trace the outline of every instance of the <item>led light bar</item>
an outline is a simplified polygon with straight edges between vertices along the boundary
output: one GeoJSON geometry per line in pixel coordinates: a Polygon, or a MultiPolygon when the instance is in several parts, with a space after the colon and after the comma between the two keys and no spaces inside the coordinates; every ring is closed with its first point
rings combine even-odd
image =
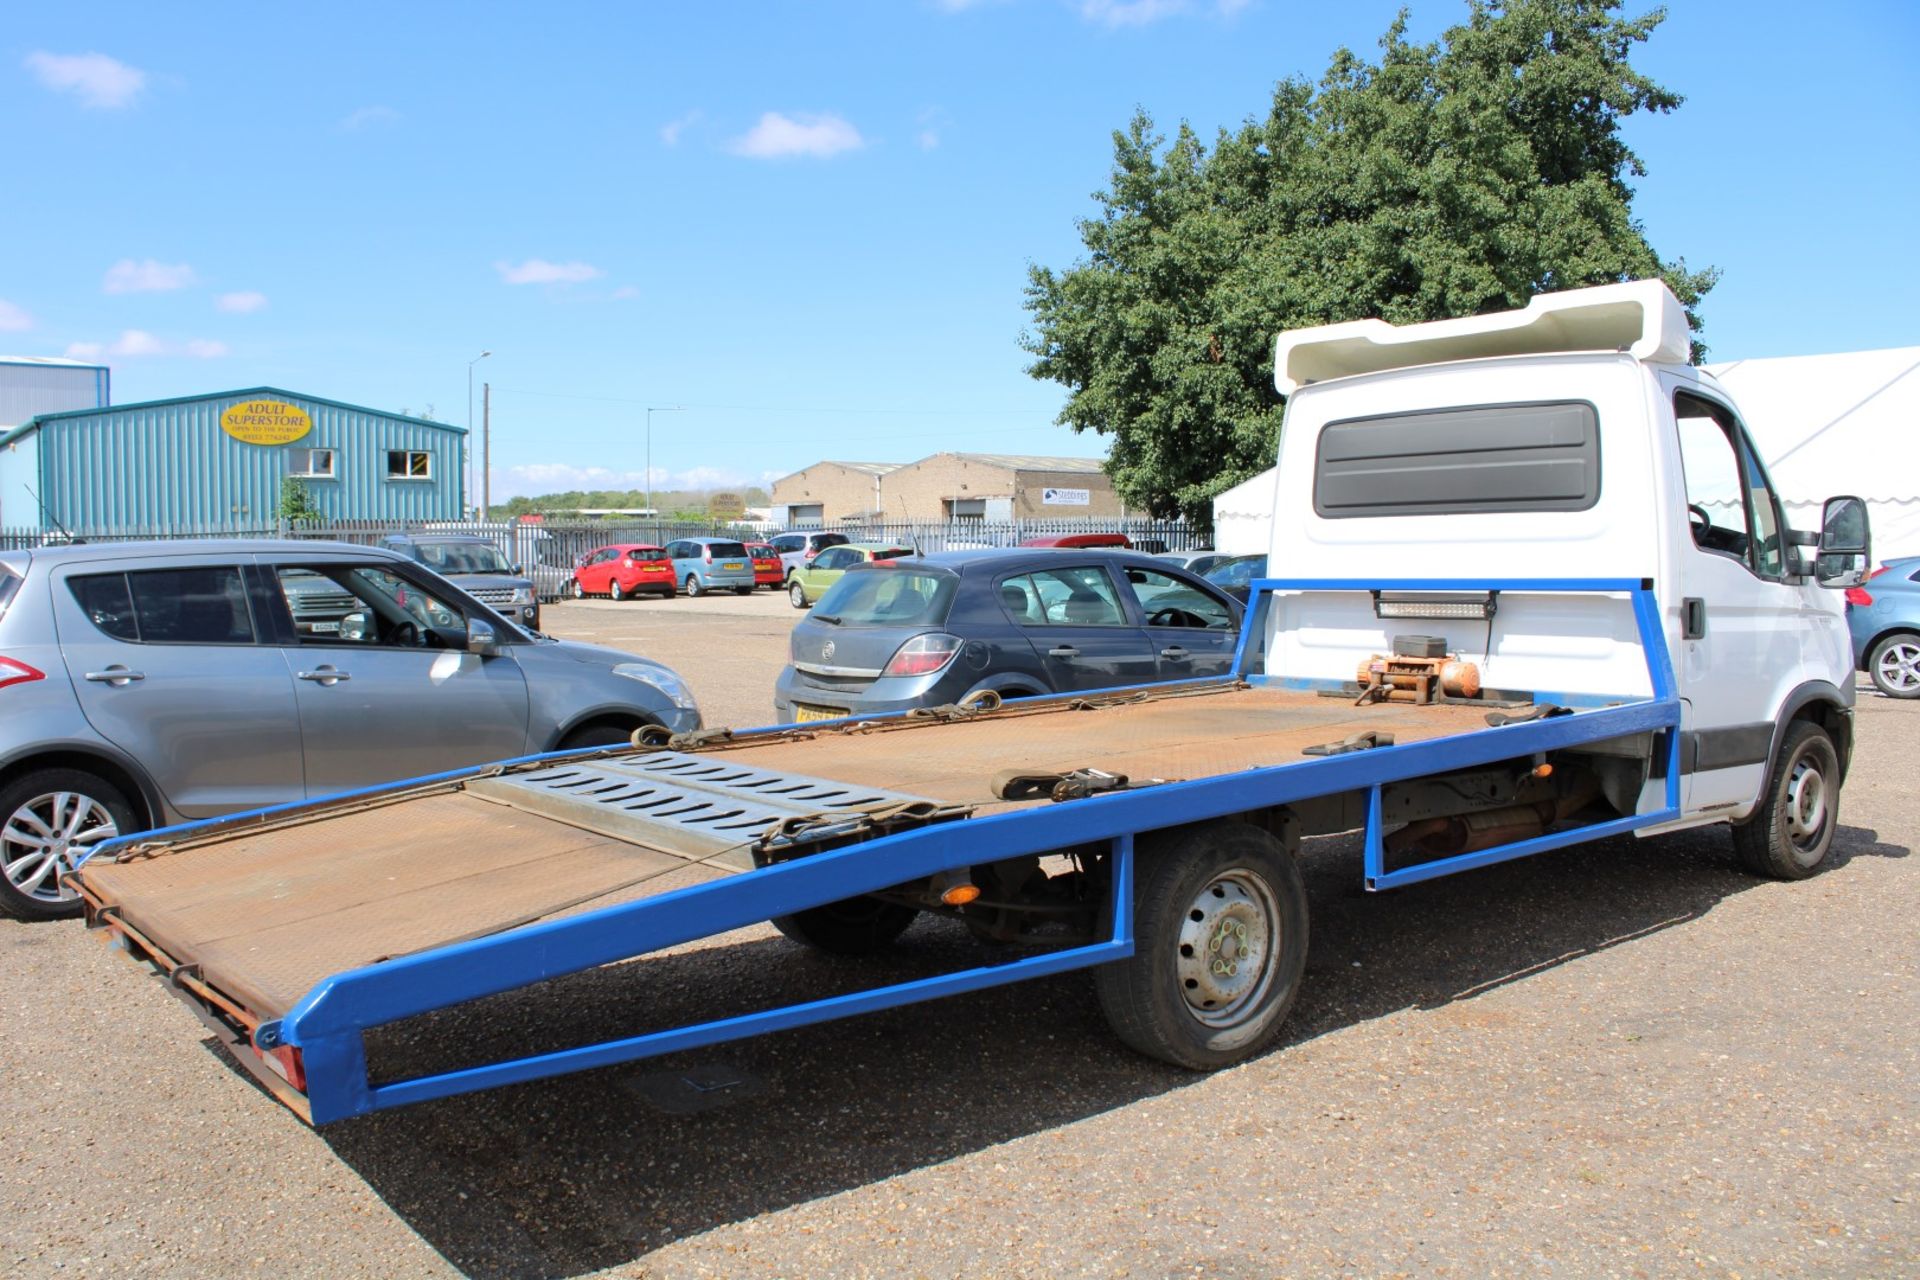
{"type": "Polygon", "coordinates": [[[1373,590],[1373,610],[1378,619],[1490,619],[1497,611],[1497,591],[1474,593],[1428,593],[1373,590]]]}

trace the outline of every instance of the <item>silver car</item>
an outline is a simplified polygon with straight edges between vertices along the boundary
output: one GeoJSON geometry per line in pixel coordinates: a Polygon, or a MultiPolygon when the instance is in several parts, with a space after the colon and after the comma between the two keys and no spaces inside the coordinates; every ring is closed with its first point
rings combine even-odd
{"type": "Polygon", "coordinates": [[[548,639],[522,630],[421,565],[387,550],[325,543],[229,540],[100,544],[0,553],[0,909],[21,918],[49,918],[78,910],[58,876],[84,849],[107,837],[261,806],[298,801],[537,752],[621,744],[642,724],[683,733],[702,724],[692,692],[667,666],[608,648],[548,639]]]}

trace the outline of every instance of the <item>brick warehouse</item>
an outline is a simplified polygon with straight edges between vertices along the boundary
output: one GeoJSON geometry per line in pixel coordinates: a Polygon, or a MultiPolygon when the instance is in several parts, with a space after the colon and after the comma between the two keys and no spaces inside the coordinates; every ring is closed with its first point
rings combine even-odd
{"type": "Polygon", "coordinates": [[[1119,518],[1127,514],[1098,459],[1021,455],[942,452],[909,464],[822,461],[775,481],[772,490],[773,520],[782,526],[832,525],[851,520],[874,519],[941,522],[958,519],[1119,518]]]}

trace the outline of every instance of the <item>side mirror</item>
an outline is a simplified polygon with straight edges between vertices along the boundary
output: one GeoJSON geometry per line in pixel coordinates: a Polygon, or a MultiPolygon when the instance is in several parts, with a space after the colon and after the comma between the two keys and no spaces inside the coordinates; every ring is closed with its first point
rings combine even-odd
{"type": "Polygon", "coordinates": [[[1824,503],[1816,569],[1816,578],[1820,586],[1839,589],[1857,586],[1865,581],[1871,566],[1871,543],[1869,514],[1864,500],[1854,496],[1835,496],[1824,503]]]}
{"type": "Polygon", "coordinates": [[[491,623],[483,619],[474,618],[467,621],[467,651],[483,657],[495,656],[499,651],[497,633],[491,623]]]}

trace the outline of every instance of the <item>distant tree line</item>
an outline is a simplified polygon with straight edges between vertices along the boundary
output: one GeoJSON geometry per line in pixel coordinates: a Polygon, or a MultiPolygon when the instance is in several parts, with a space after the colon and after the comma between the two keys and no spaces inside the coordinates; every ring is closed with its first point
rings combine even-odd
{"type": "MultiPolygon", "coordinates": [[[[649,495],[645,490],[597,490],[593,491],[570,491],[534,496],[516,497],[490,508],[489,518],[504,519],[534,514],[560,518],[571,511],[614,509],[639,510],[647,507],[649,495]]],[[[715,493],[739,493],[747,507],[765,507],[771,502],[768,492],[758,485],[741,489],[701,489],[655,490],[651,495],[653,506],[664,519],[698,521],[709,519],[710,500],[715,493]]]]}

